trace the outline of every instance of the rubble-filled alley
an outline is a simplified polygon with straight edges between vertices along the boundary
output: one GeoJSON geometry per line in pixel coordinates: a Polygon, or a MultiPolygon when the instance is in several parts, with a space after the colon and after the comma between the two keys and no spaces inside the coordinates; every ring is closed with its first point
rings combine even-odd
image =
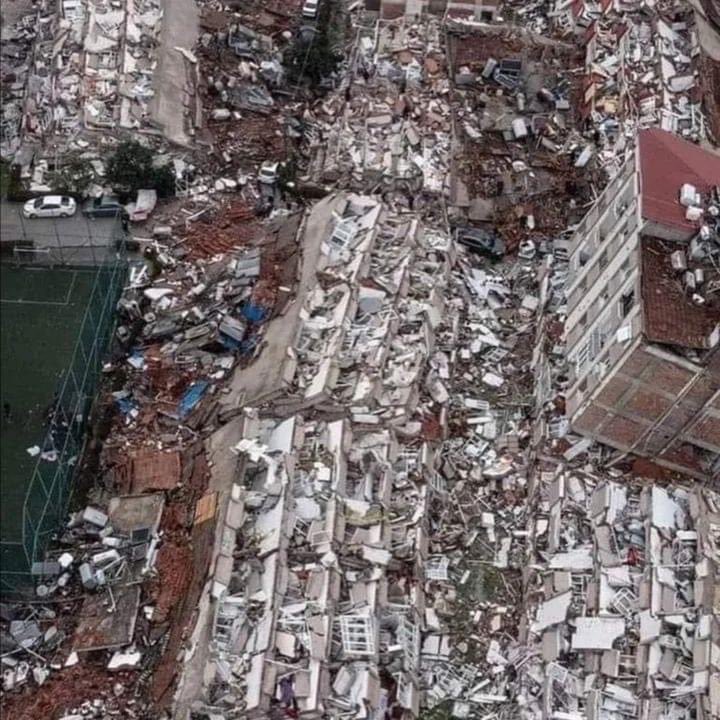
{"type": "MultiPolygon", "coordinates": [[[[720,490],[717,458],[720,249],[720,177],[713,162],[684,157],[681,182],[650,207],[627,192],[650,193],[638,139],[644,131],[669,133],[710,156],[720,135],[720,14],[704,0],[455,3],[321,0],[336,29],[337,70],[313,94],[286,62],[298,42],[306,62],[321,31],[305,14],[308,2],[62,2],[58,8],[42,1],[3,29],[2,150],[31,192],[47,192],[59,155],[78,151],[93,165],[92,193],[105,192],[106,154],[131,132],[173,169],[174,193],[128,231],[133,258],[117,312],[117,325],[78,476],[83,498],[32,569],[32,595],[1,602],[2,713],[10,719],[173,718],[184,720],[259,718],[546,720],[709,720],[720,716],[720,490]],[[702,340],[682,348],[677,364],[700,369],[678,397],[708,397],[703,475],[683,475],[656,453],[600,442],[573,423],[567,402],[588,353],[578,360],[571,320],[580,315],[598,358],[605,339],[591,333],[596,314],[610,307],[637,324],[607,332],[617,344],[649,333],[631,309],[648,295],[642,248],[655,251],[683,312],[679,324],[701,312],[702,340]],[[597,274],[585,245],[609,207],[628,249],[635,231],[640,268],[633,291],[598,292],[597,308],[584,311],[579,284],[590,298],[598,275],[615,266],[606,249],[597,274]],[[650,214],[660,203],[670,228],[650,214]]],[[[662,425],[672,412],[660,407],[654,433],[675,441],[682,431],[662,425]]],[[[660,334],[647,353],[666,362],[669,342],[660,334]]]]}

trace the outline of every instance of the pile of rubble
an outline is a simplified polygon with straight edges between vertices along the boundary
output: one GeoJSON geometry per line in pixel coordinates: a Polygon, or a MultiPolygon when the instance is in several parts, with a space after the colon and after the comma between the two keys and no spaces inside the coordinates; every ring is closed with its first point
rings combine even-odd
{"type": "Polygon", "coordinates": [[[75,699],[86,700],[92,687],[97,694],[95,702],[87,702],[75,711],[88,718],[107,709],[123,710],[123,717],[134,717],[132,685],[137,679],[136,669],[146,664],[145,656],[157,653],[160,637],[150,627],[156,608],[152,598],[141,595],[141,584],[155,572],[161,535],[160,522],[165,502],[162,494],[112,497],[105,513],[92,505],[75,514],[46,560],[33,565],[32,572],[37,578],[37,603],[28,610],[12,606],[5,607],[3,616],[8,622],[8,631],[3,636],[3,691],[28,690],[28,680],[33,679],[33,700],[27,703],[22,695],[10,696],[8,710],[13,717],[20,717],[28,704],[49,715],[58,702],[65,702],[69,711],[75,699]],[[87,679],[76,688],[67,677],[81,668],[87,679]],[[101,698],[103,687],[109,692],[101,698]]]}
{"type": "Polygon", "coordinates": [[[226,172],[229,166],[247,173],[264,161],[278,161],[287,155],[287,130],[282,123],[282,111],[273,94],[284,87],[286,82],[280,47],[273,37],[243,25],[238,19],[245,16],[226,14],[211,24],[206,14],[200,25],[205,24],[205,32],[201,33],[198,54],[201,76],[200,93],[208,120],[207,131],[212,139],[212,155],[226,172]]]}
{"type": "Polygon", "coordinates": [[[583,114],[592,119],[595,126],[605,128],[612,137],[620,128],[657,126],[694,140],[703,139],[706,134],[700,98],[697,93],[698,49],[691,8],[685,3],[674,3],[675,7],[647,15],[640,13],[603,14],[587,30],[583,114]]]}
{"type": "MultiPolygon", "coordinates": [[[[333,718],[441,715],[491,720],[648,717],[709,718],[717,714],[717,623],[712,617],[720,537],[720,498],[707,489],[636,481],[637,473],[606,470],[604,451],[570,434],[561,396],[567,373],[562,338],[567,252],[562,235],[625,154],[625,129],[667,117],[647,100],[635,115],[600,92],[629,98],[656,59],[636,50],[647,32],[645,15],[622,31],[601,2],[584,63],[546,3],[505,3],[533,26],[534,34],[467,21],[360,21],[348,75],[339,88],[311,106],[282,99],[280,50],[292,25],[286,4],[242,2],[236,16],[210,2],[203,7],[199,47],[177,55],[197,69],[214,145],[205,161],[173,154],[180,203],[157,216],[152,238],[136,238],[148,262],[133,268],[120,307],[119,338],[127,352],[107,365],[113,429],[103,444],[91,505],[73,517],[45,562],[37,564],[38,596],[31,608],[5,610],[3,685],[17,718],[71,710],[70,717],[143,716],[171,706],[178,674],[194,720],[307,714],[333,718]],[[264,195],[248,182],[260,161],[284,158],[288,141],[300,152],[303,184],[340,187],[304,215],[283,209],[261,222],[253,206],[264,195]],[[208,445],[232,423],[239,434],[225,488],[214,483],[208,445]],[[454,241],[496,232],[518,256],[512,263],[494,262],[454,241]],[[279,388],[242,390],[244,372],[265,364],[278,378],[279,388]],[[272,332],[283,323],[281,353],[264,356],[272,332]],[[612,38],[623,38],[623,57],[609,57],[612,38]],[[563,40],[539,38],[554,26],[563,40]],[[595,90],[583,97],[589,67],[595,90]]],[[[69,52],[78,32],[86,46],[52,67],[66,82],[88,58],[94,79],[82,109],[68,93],[60,123],[69,133],[80,111],[87,126],[145,128],[161,11],[152,3],[132,11],[95,5],[60,27],[69,52]]],[[[687,29],[653,14],[658,54],[672,130],[703,134],[696,102],[684,103],[687,44],[687,29]],[[675,74],[659,57],[675,52],[675,74]]]]}
{"type": "MultiPolygon", "coordinates": [[[[421,708],[456,699],[459,707],[513,707],[507,678],[483,679],[483,666],[501,668],[507,661],[496,638],[516,623],[518,569],[523,558],[523,509],[532,385],[529,363],[533,342],[534,274],[530,266],[487,272],[476,255],[458,259],[446,228],[423,225],[414,214],[395,210],[367,196],[339,195],[330,200],[333,218],[322,243],[316,283],[302,309],[296,340],[283,369],[287,392],[257,410],[245,409],[242,441],[236,446],[241,470],[225,515],[223,541],[215,566],[212,594],[216,601],[213,640],[205,676],[214,678],[194,709],[195,717],[273,713],[273,708],[347,716],[395,706],[418,716],[421,708]],[[509,583],[502,574],[512,567],[516,578],[509,583]],[[468,642],[454,642],[464,632],[468,642]]],[[[515,646],[508,655],[515,659],[525,654],[515,646]]]]}
{"type": "MultiPolygon", "coordinates": [[[[83,104],[82,113],[83,126],[89,129],[152,129],[148,104],[154,96],[153,75],[158,61],[153,49],[158,46],[163,12],[160,4],[154,0],[141,0],[116,9],[100,3],[76,3],[73,25],[74,41],[82,43],[83,55],[75,51],[74,56],[83,58],[83,65],[74,71],[75,76],[81,74],[83,104]]],[[[69,84],[66,80],[60,79],[61,88],[69,84]]],[[[66,104],[73,101],[60,96],[66,104]]]]}
{"type": "Polygon", "coordinates": [[[397,674],[396,703],[410,709],[417,706],[420,639],[424,621],[421,585],[409,579],[422,569],[428,542],[423,513],[437,492],[433,485],[435,449],[423,437],[424,420],[447,397],[434,400],[426,388],[428,362],[432,356],[435,332],[443,320],[438,304],[451,267],[447,239],[365,196],[338,196],[333,203],[335,218],[322,246],[315,287],[302,310],[296,342],[284,372],[290,393],[262,411],[267,420],[248,414],[244,438],[236,449],[243,459],[243,482],[237,485],[225,519],[227,540],[216,563],[213,592],[217,600],[214,634],[213,681],[206,702],[229,713],[242,697],[244,713],[267,712],[272,703],[302,711],[348,712],[364,697],[375,709],[388,700],[379,672],[391,662],[397,674]],[[271,419],[280,407],[289,413],[287,419],[271,419]]]}
{"type": "Polygon", "coordinates": [[[531,658],[521,671],[524,701],[520,717],[607,718],[665,717],[680,718],[713,718],[719,710],[717,691],[710,686],[717,681],[718,663],[711,650],[718,636],[713,588],[717,586],[720,496],[709,489],[637,483],[618,472],[607,475],[590,468],[549,460],[542,461],[532,489],[526,581],[527,612],[522,631],[531,658]]]}
{"type": "Polygon", "coordinates": [[[0,49],[2,80],[1,98],[2,102],[0,126],[0,154],[4,157],[13,153],[19,147],[23,120],[23,103],[34,54],[33,50],[35,41],[42,42],[43,33],[49,35],[50,28],[40,9],[37,15],[29,14],[25,15],[8,28],[3,27],[2,38],[2,45],[0,49]]]}
{"type": "Polygon", "coordinates": [[[521,249],[524,244],[547,241],[558,235],[573,221],[578,210],[592,198],[592,182],[604,182],[604,170],[594,162],[594,140],[577,125],[579,80],[577,75],[578,53],[573,45],[505,26],[479,27],[455,21],[449,28],[449,47],[456,97],[454,112],[458,145],[452,191],[453,216],[459,224],[496,229],[508,250],[521,249]]]}
{"type": "Polygon", "coordinates": [[[194,613],[211,558],[217,493],[209,491],[204,439],[225,421],[219,399],[236,366],[251,363],[261,350],[263,334],[269,320],[285,310],[293,295],[299,256],[295,238],[301,219],[298,213],[266,222],[234,224],[244,206],[224,205],[206,218],[200,229],[192,224],[169,228],[161,239],[147,240],[144,250],[148,263],[132,267],[128,284],[119,304],[121,321],[116,334],[128,353],[104,368],[114,381],[100,404],[112,402],[112,427],[99,455],[100,478],[90,493],[95,503],[73,517],[45,559],[32,568],[38,582],[33,610],[8,609],[7,655],[3,655],[3,686],[10,708],[17,708],[18,718],[33,708],[27,694],[34,689],[36,706],[42,708],[75,665],[88,668],[88,682],[63,690],[63,707],[71,709],[77,698],[98,697],[93,712],[122,711],[122,718],[140,716],[148,702],[158,709],[168,703],[186,628],[194,613]],[[145,688],[142,704],[129,690],[113,694],[116,684],[145,688]]]}
{"type": "Polygon", "coordinates": [[[372,192],[396,192],[411,196],[425,193],[442,194],[448,181],[450,138],[449,82],[444,67],[440,22],[430,19],[423,23],[394,22],[381,24],[375,37],[362,33],[348,83],[344,91],[319,104],[313,115],[313,121],[320,129],[308,170],[309,177],[316,182],[336,182],[339,186],[372,192]]]}
{"type": "Polygon", "coordinates": [[[153,71],[157,62],[151,50],[157,45],[162,17],[161,7],[153,0],[118,7],[81,0],[66,0],[58,9],[43,2],[38,8],[36,17],[26,16],[18,25],[3,49],[5,56],[18,43],[23,43],[26,51],[31,40],[33,50],[24,55],[27,65],[15,70],[15,101],[4,111],[6,119],[22,117],[22,133],[6,130],[4,156],[18,149],[21,140],[27,144],[38,143],[53,137],[65,142],[87,130],[124,128],[131,129],[150,129],[147,105],[154,93],[152,87],[153,71]]]}
{"type": "Polygon", "coordinates": [[[515,17],[539,34],[554,33],[566,40],[576,41],[585,48],[581,109],[582,117],[607,137],[610,155],[616,142],[624,143],[624,131],[629,128],[656,126],[695,140],[713,136],[717,117],[717,98],[712,98],[712,88],[703,88],[703,76],[717,66],[718,58],[710,42],[705,45],[702,26],[713,21],[703,1],[667,0],[651,4],[629,0],[596,2],[555,0],[550,3],[508,3],[517,6],[515,17]],[[706,115],[710,119],[711,127],[705,125],[706,115]]]}

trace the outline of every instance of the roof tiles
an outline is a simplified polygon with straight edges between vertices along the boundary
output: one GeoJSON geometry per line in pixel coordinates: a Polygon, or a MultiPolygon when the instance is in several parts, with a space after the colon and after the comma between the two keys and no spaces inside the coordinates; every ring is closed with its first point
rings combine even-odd
{"type": "Polygon", "coordinates": [[[642,214],[645,219],[683,231],[694,231],[698,225],[685,219],[685,209],[679,202],[680,187],[685,183],[693,184],[700,192],[707,192],[714,185],[720,185],[720,155],[683,140],[668,132],[658,129],[647,129],[639,132],[639,159],[641,178],[642,206],[642,214]]]}
{"type": "Polygon", "coordinates": [[[709,348],[710,338],[716,330],[720,319],[720,308],[717,301],[711,301],[701,305],[695,304],[684,288],[683,283],[671,264],[672,243],[655,238],[645,237],[642,241],[642,294],[644,318],[644,332],[650,341],[698,349],[709,348]]]}

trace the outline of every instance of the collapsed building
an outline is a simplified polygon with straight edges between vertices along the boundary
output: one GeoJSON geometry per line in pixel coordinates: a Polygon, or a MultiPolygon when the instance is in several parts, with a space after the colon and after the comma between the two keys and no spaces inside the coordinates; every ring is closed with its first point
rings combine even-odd
{"type": "MultiPolygon", "coordinates": [[[[89,142],[81,138],[87,131],[133,129],[157,133],[161,131],[151,105],[156,93],[157,81],[154,77],[162,49],[160,36],[163,10],[151,0],[114,7],[99,3],[68,0],[56,8],[44,2],[38,5],[31,32],[34,40],[32,51],[18,70],[16,83],[21,84],[23,92],[9,100],[3,114],[3,156],[12,155],[23,147],[32,148],[53,140],[64,145],[70,140],[76,150],[87,148],[89,142]]],[[[27,23],[23,20],[13,32],[13,38],[28,33],[27,23]]]]}
{"type": "Polygon", "coordinates": [[[536,507],[529,527],[528,564],[525,573],[527,602],[520,636],[527,645],[531,658],[522,669],[524,698],[517,717],[607,720],[622,718],[667,718],[709,720],[720,713],[720,690],[717,658],[713,657],[720,635],[717,613],[719,494],[709,489],[643,486],[619,475],[611,478],[591,467],[570,467],[565,460],[549,458],[540,463],[528,501],[536,507]]]}
{"type": "MultiPolygon", "coordinates": [[[[81,578],[83,623],[67,631],[73,642],[29,663],[5,662],[15,689],[46,690],[44,710],[68,672],[104,673],[77,713],[137,715],[173,705],[173,716],[192,720],[295,716],[351,718],[413,717],[436,712],[462,718],[596,720],[713,717],[718,710],[718,625],[714,617],[720,505],[716,494],[679,482],[658,487],[641,472],[606,468],[623,457],[574,433],[566,412],[567,350],[558,326],[572,309],[566,269],[588,233],[579,228],[569,244],[561,232],[578,213],[577,184],[596,163],[613,174],[627,156],[621,140],[609,151],[575,128],[576,86],[561,67],[575,56],[569,43],[544,43],[521,32],[488,31],[460,21],[450,25],[453,60],[445,61],[445,29],[437,18],[362,25],[347,84],[303,112],[309,180],[350,189],[315,203],[302,218],[284,213],[261,225],[244,202],[195,207],[149,242],[162,274],[134,273],[124,301],[122,337],[132,338],[126,381],[111,397],[119,411],[104,466],[101,516],[89,509],[70,528],[86,544],[69,559],[54,556],[45,588],[61,597],[81,578]],[[494,263],[455,244],[447,221],[494,225],[510,214],[519,259],[494,263]],[[456,177],[465,147],[477,151],[470,198],[456,177]],[[153,516],[129,525],[117,510],[140,500],[153,506],[153,516]],[[487,190],[499,174],[509,188],[488,213],[487,190]],[[541,78],[535,71],[550,58],[551,70],[541,78]],[[561,210],[543,216],[552,199],[561,210]]],[[[213,79],[216,122],[227,136],[227,154],[247,155],[232,121],[253,107],[263,109],[246,124],[271,137],[268,95],[251,63],[229,63],[213,79]]],[[[619,208],[635,221],[635,297],[642,295],[643,201],[623,205],[624,192],[645,190],[638,148],[605,197],[603,217],[619,208]]],[[[692,216],[712,217],[712,192],[699,178],[682,177],[669,200],[690,243],[702,228],[677,203],[682,183],[693,184],[692,216]]],[[[54,616],[44,610],[13,630],[25,647],[45,654],[44,632],[53,637],[54,616]]],[[[197,50],[203,64],[229,42],[218,18],[197,50]]],[[[239,56],[269,43],[239,24],[228,33],[239,56]]],[[[202,177],[187,193],[198,206],[211,196],[212,182],[202,177]]],[[[666,264],[668,239],[654,226],[654,250],[666,264]]],[[[711,264],[699,276],[685,254],[701,293],[713,280],[711,264]]],[[[230,176],[216,190],[233,194],[241,184],[230,176]]],[[[440,4],[407,2],[403,13],[440,4]]]]}
{"type": "Polygon", "coordinates": [[[273,406],[299,412],[283,420],[248,418],[245,437],[235,449],[244,457],[244,476],[230,504],[226,521],[228,541],[216,563],[213,592],[217,600],[214,634],[216,682],[234,692],[242,687],[248,716],[264,716],[276,702],[311,716],[363,716],[389,704],[387,681],[381,682],[382,667],[393,665],[396,685],[392,700],[417,716],[421,629],[426,621],[420,574],[429,551],[425,514],[436,493],[444,493],[444,483],[436,476],[433,443],[422,441],[422,418],[434,401],[421,398],[427,364],[435,351],[434,336],[442,320],[442,297],[452,260],[448,239],[421,226],[414,218],[395,215],[370,198],[352,195],[336,199],[334,226],[324,243],[317,274],[323,280],[307,298],[285,376],[291,392],[273,406]],[[321,408],[335,420],[313,419],[321,408]]]}
{"type": "Polygon", "coordinates": [[[180,688],[191,685],[190,674],[206,678],[201,697],[191,704],[196,717],[264,717],[277,712],[298,712],[313,717],[370,717],[386,711],[417,718],[424,709],[457,700],[459,708],[494,707],[513,717],[513,682],[501,675],[484,679],[480,667],[521,661],[524,651],[510,646],[507,660],[498,642],[489,647],[483,628],[497,632],[515,622],[507,602],[485,590],[522,555],[522,532],[516,533],[526,469],[523,454],[531,434],[526,413],[515,405],[522,393],[530,395],[531,374],[506,348],[524,344],[527,360],[531,351],[534,275],[528,268],[506,275],[483,271],[479,258],[455,249],[445,227],[421,222],[414,213],[390,207],[369,196],[341,193],[317,204],[305,227],[317,229],[319,219],[332,213],[322,238],[314,282],[300,311],[295,336],[280,370],[285,391],[243,412],[236,478],[222,520],[222,538],[215,560],[210,592],[213,600],[209,652],[203,662],[186,666],[180,688]],[[468,628],[467,647],[459,651],[451,639],[461,626],[468,628]],[[506,507],[494,505],[494,498],[505,498],[506,507]]]}

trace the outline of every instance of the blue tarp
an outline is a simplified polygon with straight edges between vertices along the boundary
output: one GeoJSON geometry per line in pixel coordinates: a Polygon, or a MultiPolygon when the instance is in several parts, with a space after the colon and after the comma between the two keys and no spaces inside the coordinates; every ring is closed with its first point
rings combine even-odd
{"type": "Polygon", "coordinates": [[[137,403],[130,398],[125,397],[117,399],[116,402],[121,412],[125,415],[129,414],[133,410],[137,408],[137,403]]]}
{"type": "Polygon", "coordinates": [[[229,350],[234,351],[238,350],[241,346],[241,342],[238,341],[221,332],[220,335],[220,340],[222,344],[225,348],[229,350]]]}
{"type": "Polygon", "coordinates": [[[178,415],[181,419],[187,416],[199,402],[204,394],[207,390],[210,384],[208,380],[202,380],[192,384],[181,398],[178,404],[178,415]]]}
{"type": "Polygon", "coordinates": [[[260,324],[265,321],[269,313],[268,309],[258,305],[248,302],[242,308],[241,312],[242,316],[250,322],[257,324],[260,324]]]}

